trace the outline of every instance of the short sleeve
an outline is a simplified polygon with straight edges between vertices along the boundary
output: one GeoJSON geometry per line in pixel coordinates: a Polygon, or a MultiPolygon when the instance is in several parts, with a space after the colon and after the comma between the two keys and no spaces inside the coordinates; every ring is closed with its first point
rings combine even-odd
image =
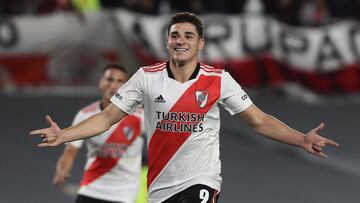
{"type": "MultiPolygon", "coordinates": [[[[85,119],[84,117],[84,113],[83,115],[82,111],[79,111],[76,115],[74,119],[73,118],[72,126],[73,126],[79,123],[85,119]]],[[[75,140],[77,141],[68,142],[65,144],[70,144],[75,147],[77,148],[81,148],[82,144],[83,144],[84,140],[75,140]]]]}
{"type": "Polygon", "coordinates": [[[139,69],[123,86],[119,88],[116,94],[110,99],[113,104],[114,104],[126,113],[131,114],[136,110],[137,106],[143,104],[143,100],[144,74],[142,69],[139,69]]]}
{"type": "Polygon", "coordinates": [[[232,77],[228,72],[224,71],[222,79],[221,89],[221,93],[220,104],[221,105],[232,115],[236,114],[241,112],[247,108],[252,104],[252,102],[248,95],[246,93],[241,87],[232,77]]]}

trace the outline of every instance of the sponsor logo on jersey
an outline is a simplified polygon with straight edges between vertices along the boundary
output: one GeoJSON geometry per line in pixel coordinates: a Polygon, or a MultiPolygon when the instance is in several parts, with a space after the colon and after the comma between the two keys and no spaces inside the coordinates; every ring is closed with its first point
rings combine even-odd
{"type": "Polygon", "coordinates": [[[155,98],[154,102],[159,103],[165,103],[166,102],[163,97],[164,96],[160,95],[159,96],[155,98]]]}
{"type": "Polygon", "coordinates": [[[167,113],[159,111],[156,111],[156,115],[158,120],[156,127],[156,129],[163,131],[170,132],[202,132],[203,130],[203,121],[205,117],[205,113],[180,112],[167,112],[167,113]]]}
{"type": "Polygon", "coordinates": [[[246,100],[248,98],[247,94],[245,94],[242,96],[241,97],[242,100],[246,100]]]}
{"type": "Polygon", "coordinates": [[[122,98],[124,97],[119,94],[119,93],[116,93],[115,96],[117,98],[120,100],[124,99],[122,98]]]}
{"type": "Polygon", "coordinates": [[[128,145],[116,143],[105,143],[100,147],[96,149],[95,154],[97,157],[106,158],[119,158],[123,157],[126,152],[128,145]]]}
{"type": "Polygon", "coordinates": [[[200,108],[202,108],[206,106],[208,99],[208,91],[197,91],[195,92],[196,98],[197,104],[198,104],[200,108]]]}

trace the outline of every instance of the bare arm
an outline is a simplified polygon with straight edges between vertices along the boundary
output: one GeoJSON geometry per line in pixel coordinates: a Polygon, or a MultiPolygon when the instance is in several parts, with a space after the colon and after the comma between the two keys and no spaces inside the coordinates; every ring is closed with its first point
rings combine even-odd
{"type": "Polygon", "coordinates": [[[53,179],[53,184],[57,186],[61,186],[65,183],[66,179],[70,177],[70,172],[72,168],[74,161],[79,151],[79,149],[78,148],[71,145],[72,144],[67,144],[65,148],[63,153],[59,158],[58,162],[57,163],[56,170],[53,179]]]}
{"type": "Polygon", "coordinates": [[[328,157],[322,152],[322,148],[327,144],[335,146],[339,146],[337,143],[329,139],[323,137],[319,135],[320,130],[324,129],[324,123],[320,124],[318,127],[313,129],[308,133],[306,135],[291,128],[285,124],[274,117],[265,113],[258,108],[254,105],[251,106],[239,114],[242,119],[250,125],[258,132],[263,135],[269,138],[285,143],[296,146],[301,147],[308,152],[325,158],[328,157]]]}
{"type": "Polygon", "coordinates": [[[57,146],[62,143],[76,140],[89,138],[98,135],[107,130],[114,124],[120,120],[127,115],[127,114],[113,104],[111,104],[100,113],[96,114],[74,126],[64,129],[60,129],[56,123],[49,117],[51,116],[46,116],[46,119],[50,127],[36,130],[30,132],[31,135],[40,135],[43,139],[42,143],[37,146],[42,147],[57,146]]]}

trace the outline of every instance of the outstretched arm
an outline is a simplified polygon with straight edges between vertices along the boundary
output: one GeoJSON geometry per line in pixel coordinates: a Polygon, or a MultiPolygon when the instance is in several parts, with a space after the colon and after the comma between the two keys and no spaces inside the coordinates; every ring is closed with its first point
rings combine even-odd
{"type": "Polygon", "coordinates": [[[46,120],[50,127],[31,131],[30,134],[33,135],[40,135],[43,139],[42,143],[37,146],[42,147],[57,146],[65,142],[88,138],[99,134],[109,129],[112,125],[116,123],[126,116],[127,114],[113,104],[111,104],[100,113],[96,114],[74,126],[64,129],[60,129],[56,123],[52,120],[50,116],[46,116],[46,120]]]}
{"type": "Polygon", "coordinates": [[[328,156],[322,152],[322,148],[329,144],[338,147],[338,143],[331,140],[323,137],[319,135],[320,130],[324,129],[324,124],[322,123],[317,127],[313,129],[308,133],[306,135],[291,128],[285,124],[274,117],[265,113],[258,108],[253,104],[238,115],[246,122],[254,128],[257,132],[270,138],[281,142],[296,146],[301,147],[308,152],[325,158],[328,156]]]}
{"type": "Polygon", "coordinates": [[[79,149],[78,148],[71,145],[72,144],[67,144],[65,148],[63,153],[59,158],[58,162],[57,163],[56,170],[53,179],[53,184],[57,186],[61,186],[65,183],[66,179],[70,177],[70,172],[72,168],[74,161],[79,151],[79,149]]]}

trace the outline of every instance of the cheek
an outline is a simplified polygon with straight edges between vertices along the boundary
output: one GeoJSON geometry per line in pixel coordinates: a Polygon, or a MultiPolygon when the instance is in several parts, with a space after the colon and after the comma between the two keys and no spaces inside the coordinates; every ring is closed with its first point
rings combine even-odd
{"type": "Polygon", "coordinates": [[[118,89],[126,83],[121,82],[123,83],[121,83],[117,84],[116,88],[115,86],[116,90],[118,89]]]}
{"type": "Polygon", "coordinates": [[[169,41],[166,45],[166,49],[169,50],[170,50],[171,45],[172,46],[170,42],[169,41]]]}
{"type": "Polygon", "coordinates": [[[110,84],[106,84],[102,86],[102,90],[107,91],[109,91],[110,88],[110,84]]]}

